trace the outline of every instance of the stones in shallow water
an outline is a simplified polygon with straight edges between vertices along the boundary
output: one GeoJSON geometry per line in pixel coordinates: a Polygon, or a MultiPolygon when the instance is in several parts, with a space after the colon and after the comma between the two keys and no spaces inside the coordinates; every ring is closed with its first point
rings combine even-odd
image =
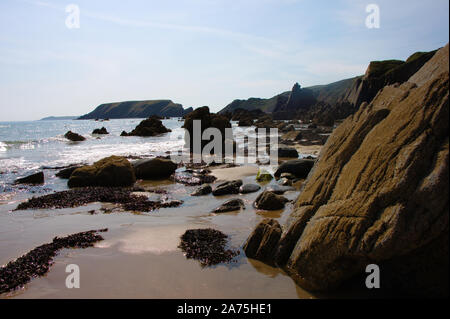
{"type": "Polygon", "coordinates": [[[151,159],[142,159],[132,163],[135,172],[136,178],[143,179],[156,179],[167,178],[173,174],[177,168],[177,164],[168,159],[160,158],[153,158],[151,159]]]}
{"type": "Polygon", "coordinates": [[[218,196],[223,195],[234,194],[238,194],[239,192],[240,187],[243,183],[242,180],[235,180],[233,181],[228,181],[218,185],[213,191],[213,195],[218,196]]]}
{"type": "Polygon", "coordinates": [[[198,188],[192,193],[191,192],[191,196],[201,196],[209,194],[212,192],[212,187],[208,184],[201,186],[198,188]]]}
{"type": "Polygon", "coordinates": [[[195,229],[187,230],[181,237],[181,241],[179,246],[185,254],[187,259],[194,259],[199,261],[202,267],[210,266],[222,263],[228,263],[232,261],[235,256],[240,255],[238,250],[225,249],[227,242],[228,235],[214,229],[209,228],[207,229],[195,229]]]}
{"type": "Polygon", "coordinates": [[[199,174],[195,175],[191,172],[176,172],[171,176],[171,180],[185,185],[194,186],[201,185],[207,183],[213,183],[216,179],[216,177],[212,175],[203,175],[199,174]]]}
{"type": "Polygon", "coordinates": [[[17,179],[14,183],[17,184],[43,184],[44,182],[44,176],[43,172],[39,172],[22,178],[17,179]]]}
{"type": "Polygon", "coordinates": [[[64,237],[55,237],[52,242],[37,247],[26,254],[9,263],[5,266],[0,268],[0,293],[9,292],[26,284],[34,277],[42,276],[46,274],[53,263],[53,259],[57,254],[60,249],[67,248],[83,248],[92,247],[95,243],[104,239],[98,232],[105,232],[109,229],[102,229],[100,230],[93,230],[74,234],[64,237]]]}
{"type": "Polygon", "coordinates": [[[258,172],[256,177],[256,181],[261,182],[268,182],[272,180],[273,178],[273,177],[267,170],[260,168],[258,172]]]}
{"type": "Polygon", "coordinates": [[[244,244],[243,249],[247,257],[262,261],[270,265],[274,265],[274,257],[277,251],[282,232],[282,229],[279,223],[274,219],[265,219],[259,223],[244,244]]]}
{"type": "Polygon", "coordinates": [[[297,177],[298,178],[306,178],[314,165],[315,160],[303,159],[298,159],[296,160],[290,160],[282,163],[278,168],[275,173],[275,177],[279,177],[282,173],[289,173],[297,177]]]}
{"type": "Polygon", "coordinates": [[[283,186],[292,186],[293,183],[291,179],[285,178],[281,178],[278,183],[283,186]]]}
{"type": "Polygon", "coordinates": [[[259,185],[253,184],[247,184],[240,186],[239,191],[242,194],[246,194],[255,192],[259,191],[261,187],[259,185]]]}
{"type": "Polygon", "coordinates": [[[265,190],[267,191],[262,192],[256,199],[253,205],[256,209],[269,210],[277,210],[282,209],[285,207],[285,203],[289,201],[288,199],[283,196],[279,195],[276,195],[275,193],[265,190]]]}
{"type": "Polygon", "coordinates": [[[235,211],[242,209],[245,209],[245,205],[242,199],[230,199],[212,211],[215,213],[222,213],[226,212],[235,211]]]}
{"type": "Polygon", "coordinates": [[[82,141],[86,140],[86,138],[78,134],[71,131],[69,131],[63,136],[67,139],[71,141],[82,141]]]}

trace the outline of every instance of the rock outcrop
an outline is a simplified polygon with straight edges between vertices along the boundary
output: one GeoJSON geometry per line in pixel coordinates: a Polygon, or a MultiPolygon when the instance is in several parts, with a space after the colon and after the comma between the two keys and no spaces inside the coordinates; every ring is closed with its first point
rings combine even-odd
{"type": "Polygon", "coordinates": [[[171,130],[166,128],[162,123],[162,121],[156,116],[152,116],[147,119],[142,121],[141,121],[139,125],[129,133],[126,133],[124,130],[121,135],[122,136],[134,136],[149,137],[159,135],[164,133],[171,132],[171,130]]]}
{"type": "MultiPolygon", "coordinates": [[[[306,182],[280,239],[275,248],[268,246],[272,253],[269,263],[274,263],[283,268],[302,286],[311,290],[328,290],[336,287],[356,276],[363,274],[368,264],[376,264],[380,267],[382,287],[407,294],[436,295],[448,295],[449,183],[449,101],[449,49],[447,45],[436,53],[426,64],[405,83],[386,86],[381,90],[370,104],[363,104],[358,112],[346,119],[329,138],[306,182]]],[[[271,234],[260,224],[261,233],[248,239],[257,248],[262,242],[257,238],[265,238],[271,234]]],[[[365,287],[363,279],[360,287],[365,287]]]]}
{"type": "Polygon", "coordinates": [[[93,165],[88,165],[77,169],[71,174],[67,185],[71,188],[75,187],[98,186],[118,187],[121,186],[130,186],[135,183],[136,179],[133,167],[126,158],[117,156],[110,156],[94,163],[93,165]]]}
{"type": "Polygon", "coordinates": [[[78,141],[82,141],[86,140],[86,138],[78,134],[71,131],[69,131],[63,136],[67,139],[74,142],[78,141]]]}
{"type": "Polygon", "coordinates": [[[44,174],[43,172],[40,172],[15,180],[15,184],[43,184],[44,182],[44,174]]]}
{"type": "Polygon", "coordinates": [[[190,135],[186,134],[185,141],[189,144],[189,148],[191,152],[195,152],[194,145],[194,140],[198,143],[199,140],[201,140],[201,150],[203,150],[204,146],[211,141],[202,139],[202,136],[195,136],[194,131],[194,120],[200,120],[200,127],[201,135],[207,128],[216,128],[220,131],[221,135],[222,149],[222,154],[225,154],[226,135],[225,131],[227,127],[231,129],[231,124],[229,120],[226,116],[210,113],[208,106],[204,106],[194,110],[186,116],[185,121],[183,126],[190,135]]]}
{"type": "Polygon", "coordinates": [[[100,128],[102,129],[94,129],[92,133],[93,134],[105,135],[109,134],[109,133],[105,127],[100,128]]]}
{"type": "Polygon", "coordinates": [[[128,101],[122,102],[101,104],[91,112],[78,118],[81,119],[102,119],[135,118],[147,118],[154,115],[162,117],[181,117],[190,112],[193,108],[183,109],[183,105],[175,103],[170,100],[146,100],[144,101],[128,101]]]}

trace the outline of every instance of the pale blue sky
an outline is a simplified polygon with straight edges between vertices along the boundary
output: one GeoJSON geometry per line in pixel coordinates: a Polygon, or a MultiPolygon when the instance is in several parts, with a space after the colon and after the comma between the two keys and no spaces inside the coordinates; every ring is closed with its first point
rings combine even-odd
{"type": "Polygon", "coordinates": [[[371,0],[367,1],[353,0],[323,1],[317,0],[180,0],[176,1],[120,0],[39,0],[0,0],[0,121],[38,119],[45,116],[80,115],[88,112],[101,103],[129,100],[158,99],[170,99],[186,107],[208,105],[216,112],[233,100],[254,97],[269,97],[290,89],[296,81],[305,86],[328,83],[364,73],[369,61],[394,58],[403,60],[416,51],[428,51],[445,45],[449,38],[449,0],[371,0]],[[380,29],[365,28],[366,6],[369,2],[379,4],[381,14],[380,29]],[[66,16],[65,7],[72,2],[80,7],[80,29],[68,29],[65,24],[66,16]]]}

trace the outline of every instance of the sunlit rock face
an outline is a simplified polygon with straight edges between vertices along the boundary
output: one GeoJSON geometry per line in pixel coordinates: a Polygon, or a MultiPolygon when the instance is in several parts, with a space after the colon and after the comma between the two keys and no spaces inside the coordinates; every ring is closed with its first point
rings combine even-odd
{"type": "MultiPolygon", "coordinates": [[[[449,157],[448,104],[449,86],[448,45],[441,49],[418,71],[404,83],[384,87],[370,104],[364,103],[356,113],[348,118],[335,130],[326,143],[319,159],[310,173],[276,248],[271,244],[270,250],[274,251],[269,262],[265,254],[265,262],[274,263],[283,268],[303,287],[313,290],[328,290],[337,287],[349,279],[364,272],[366,265],[373,263],[379,265],[385,287],[413,294],[448,294],[449,157]]],[[[264,234],[259,234],[259,238],[265,238],[264,234]]],[[[259,245],[252,240],[253,247],[259,245]]]]}

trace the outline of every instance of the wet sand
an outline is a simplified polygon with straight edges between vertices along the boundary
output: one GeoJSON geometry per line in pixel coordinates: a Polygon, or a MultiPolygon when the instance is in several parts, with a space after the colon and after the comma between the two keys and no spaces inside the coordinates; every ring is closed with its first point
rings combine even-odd
{"type": "MultiPolygon", "coordinates": [[[[34,279],[22,289],[9,294],[3,294],[0,298],[310,298],[314,296],[295,285],[292,279],[279,270],[246,258],[242,251],[234,263],[202,268],[198,261],[186,259],[181,250],[177,247],[185,230],[193,228],[215,228],[229,235],[231,247],[239,249],[258,222],[267,217],[276,218],[283,224],[292,210],[292,202],[283,210],[271,212],[256,211],[251,204],[264,187],[259,192],[243,195],[208,196],[193,197],[189,195],[196,187],[187,186],[166,181],[140,183],[146,187],[155,186],[166,189],[173,198],[183,200],[185,204],[176,208],[164,208],[153,212],[137,214],[127,212],[106,214],[101,212],[102,203],[95,203],[76,208],[52,210],[32,210],[11,212],[24,197],[32,195],[21,194],[7,200],[0,207],[0,264],[5,264],[39,245],[51,241],[53,237],[94,229],[106,228],[110,230],[102,235],[106,239],[98,243],[92,248],[82,249],[65,249],[60,252],[46,276],[34,279]],[[238,197],[244,199],[246,210],[213,215],[210,211],[226,200],[238,197]],[[65,267],[69,264],[77,264],[80,268],[80,289],[69,289],[65,287],[66,272],[65,267]]],[[[218,178],[215,184],[223,180],[241,178],[246,183],[255,183],[257,166],[240,167],[212,170],[218,178]]],[[[284,195],[293,201],[298,196],[298,192],[289,192],[284,195]]]]}

